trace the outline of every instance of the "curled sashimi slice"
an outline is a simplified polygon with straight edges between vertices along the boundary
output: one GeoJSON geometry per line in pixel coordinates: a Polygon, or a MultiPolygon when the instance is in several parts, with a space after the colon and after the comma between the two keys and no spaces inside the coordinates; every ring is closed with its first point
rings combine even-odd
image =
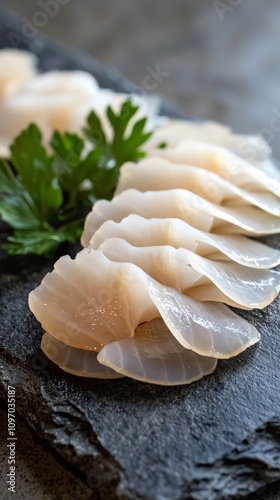
{"type": "Polygon", "coordinates": [[[4,114],[4,110],[6,105],[6,101],[12,102],[14,96],[22,86],[36,75],[36,70],[37,58],[31,52],[14,49],[2,49],[0,52],[0,66],[1,70],[0,75],[0,112],[1,116],[0,131],[0,156],[8,158],[10,155],[10,151],[9,147],[16,134],[10,136],[9,129],[10,124],[9,119],[5,119],[4,114]]]}
{"type": "MultiPolygon", "coordinates": [[[[184,220],[193,226],[206,231],[210,231],[212,227],[214,217],[210,210],[204,209],[206,201],[189,191],[180,189],[157,191],[149,191],[143,192],[136,189],[128,189],[115,196],[111,201],[103,200],[98,200],[94,205],[91,212],[87,215],[85,223],[84,231],[81,238],[81,242],[84,247],[88,246],[92,236],[103,223],[108,220],[119,222],[124,218],[131,214],[135,214],[140,215],[145,218],[161,218],[170,217],[184,220]]],[[[279,232],[280,230],[280,219],[279,221],[279,232]]],[[[206,203],[212,207],[212,204],[206,203]]]]}
{"type": "Polygon", "coordinates": [[[77,254],[74,260],[67,256],[61,258],[55,265],[55,269],[44,278],[40,286],[29,294],[29,307],[47,332],[65,344],[75,347],[99,352],[104,345],[133,336],[138,325],[161,316],[177,340],[185,347],[205,356],[221,358],[228,358],[241,352],[259,340],[260,336],[254,327],[227,308],[224,304],[203,302],[199,302],[170,287],[165,286],[150,277],[143,270],[132,264],[109,261],[100,251],[86,249],[77,254]]]}
{"type": "Polygon", "coordinates": [[[96,80],[88,73],[81,71],[51,71],[39,75],[24,84],[18,91],[7,98],[0,103],[1,118],[0,129],[0,135],[12,139],[26,127],[31,122],[36,123],[41,129],[45,139],[48,139],[54,129],[63,130],[69,129],[72,116],[76,109],[84,106],[87,102],[95,97],[98,87],[96,80]]]}
{"type": "Polygon", "coordinates": [[[29,296],[29,306],[46,331],[62,342],[73,347],[98,351],[107,343],[127,337],[132,336],[138,324],[149,320],[158,315],[156,307],[150,299],[145,287],[146,281],[146,275],[139,269],[133,265],[111,263],[102,253],[87,249],[77,254],[74,260],[67,256],[62,257],[55,263],[54,270],[46,275],[41,284],[29,296]],[[133,280],[137,280],[134,287],[133,280]],[[139,302],[142,307],[137,307],[139,302]]]}
{"type": "Polygon", "coordinates": [[[36,73],[36,65],[37,59],[31,52],[13,49],[2,49],[0,52],[0,65],[1,69],[0,80],[0,99],[7,95],[11,94],[16,91],[17,87],[32,78],[36,73]]]}
{"type": "Polygon", "coordinates": [[[49,359],[63,370],[74,375],[85,377],[104,379],[114,379],[123,377],[122,375],[109,368],[102,365],[97,361],[97,353],[68,346],[53,337],[46,332],[43,336],[41,343],[41,348],[44,353],[49,359]]]}
{"type": "Polygon", "coordinates": [[[260,340],[260,334],[253,326],[234,313],[223,304],[210,302],[200,302],[188,296],[181,294],[178,292],[174,293],[174,289],[165,286],[164,298],[161,295],[161,289],[153,283],[151,283],[150,296],[157,306],[162,318],[179,343],[188,349],[190,349],[203,356],[211,356],[222,359],[226,359],[236,355],[243,351],[260,340]]]}
{"type": "Polygon", "coordinates": [[[222,233],[235,233],[251,235],[262,235],[280,232],[280,218],[267,213],[253,206],[229,207],[223,207],[209,202],[187,190],[174,189],[159,191],[139,191],[135,189],[128,189],[115,196],[112,201],[98,200],[94,205],[92,210],[87,216],[81,242],[84,247],[88,246],[91,238],[96,231],[106,220],[112,220],[118,222],[130,214],[136,214],[146,218],[178,218],[201,230],[222,233]]]}
{"type": "Polygon", "coordinates": [[[214,371],[218,361],[214,358],[201,356],[190,350],[184,348],[174,337],[161,319],[155,319],[148,323],[143,324],[138,327],[133,338],[123,340],[115,342],[104,347],[99,353],[97,358],[99,362],[114,370],[119,373],[140,381],[163,385],[177,385],[188,384],[198,380],[214,371]]]}
{"type": "Polygon", "coordinates": [[[274,300],[280,289],[280,276],[277,272],[260,269],[253,269],[231,262],[214,262],[199,256],[188,250],[174,248],[169,246],[137,247],[130,245],[127,241],[117,238],[106,239],[100,247],[105,256],[113,261],[122,262],[130,262],[140,267],[150,276],[165,285],[173,287],[182,292],[186,292],[193,297],[197,297],[197,292],[200,300],[213,300],[223,302],[233,306],[249,309],[256,308],[264,308],[274,300]],[[200,287],[208,289],[205,299],[200,291],[200,287]],[[211,297],[209,290],[212,284],[211,290],[216,289],[211,297]]]}
{"type": "Polygon", "coordinates": [[[166,119],[161,125],[156,128],[152,136],[147,143],[145,147],[149,154],[153,150],[158,150],[158,146],[163,143],[173,147],[185,139],[194,140],[199,140],[210,144],[214,144],[225,147],[239,156],[251,162],[259,162],[267,159],[271,153],[271,149],[267,142],[260,136],[242,135],[233,133],[229,127],[213,121],[206,121],[198,122],[183,120],[166,119]]]}
{"type": "Polygon", "coordinates": [[[241,158],[230,151],[220,146],[205,143],[198,140],[194,141],[185,139],[174,147],[168,147],[156,153],[172,162],[183,164],[196,166],[215,173],[237,186],[246,190],[259,191],[266,189],[280,197],[280,184],[279,180],[268,175],[259,168],[253,165],[249,162],[241,158]]]}
{"type": "Polygon", "coordinates": [[[115,194],[118,194],[126,189],[133,188],[143,191],[148,191],[180,188],[189,190],[209,201],[224,206],[235,206],[248,204],[256,206],[267,212],[280,217],[280,201],[278,197],[272,193],[268,192],[264,188],[258,191],[242,189],[216,174],[208,171],[199,167],[178,164],[159,157],[152,157],[141,161],[137,164],[130,162],[126,163],[122,167],[118,184],[115,194]]]}
{"type": "Polygon", "coordinates": [[[95,233],[90,242],[90,246],[96,250],[107,238],[116,237],[127,240],[131,245],[138,246],[156,246],[169,245],[175,248],[184,248],[192,251],[202,256],[217,260],[224,259],[230,259],[242,265],[259,268],[268,268],[276,266],[280,263],[280,252],[261,243],[242,236],[234,235],[227,236],[208,233],[196,229],[179,219],[146,219],[140,216],[132,214],[125,218],[119,223],[107,220],[95,233]]]}

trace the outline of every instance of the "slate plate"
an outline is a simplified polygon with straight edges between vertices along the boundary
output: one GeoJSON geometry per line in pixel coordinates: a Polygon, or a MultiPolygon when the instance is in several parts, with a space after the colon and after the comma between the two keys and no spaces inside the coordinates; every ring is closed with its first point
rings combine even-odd
{"type": "MultiPolygon", "coordinates": [[[[19,259],[4,263],[2,255],[2,272],[0,276],[0,397],[6,400],[7,383],[16,388],[17,409],[39,436],[45,439],[78,473],[94,491],[94,498],[168,500],[173,499],[214,500],[243,498],[259,488],[280,478],[280,374],[279,299],[265,310],[241,314],[258,327],[262,335],[262,342],[231,361],[220,362],[215,374],[189,386],[170,388],[149,385],[126,379],[107,381],[80,379],[66,375],[45,358],[39,348],[42,330],[27,308],[28,292],[37,285],[53,263],[32,262],[19,259]],[[24,263],[26,269],[15,275],[16,268],[22,268],[24,263]]],[[[41,69],[58,68],[83,68],[93,72],[103,86],[125,91],[134,90],[133,86],[114,69],[105,67],[87,56],[59,47],[43,37],[35,37],[28,47],[40,55],[41,69]]],[[[9,45],[7,33],[21,33],[20,27],[14,19],[1,13],[0,42],[2,46],[9,45]]],[[[279,247],[279,237],[270,237],[265,240],[274,247],[279,247]]],[[[163,113],[175,114],[172,106],[163,104],[163,113]]]]}

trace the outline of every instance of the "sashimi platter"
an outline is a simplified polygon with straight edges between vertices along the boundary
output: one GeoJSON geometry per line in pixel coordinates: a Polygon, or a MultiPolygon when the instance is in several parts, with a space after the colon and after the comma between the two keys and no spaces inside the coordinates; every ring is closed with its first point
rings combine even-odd
{"type": "Polygon", "coordinates": [[[278,169],[272,159],[270,147],[261,136],[238,135],[225,126],[214,122],[193,122],[158,116],[158,99],[138,94],[118,94],[108,89],[101,89],[94,77],[85,71],[53,71],[38,73],[36,57],[24,51],[6,49],[0,51],[0,154],[0,215],[8,236],[3,244],[4,251],[11,255],[29,254],[47,258],[58,256],[53,268],[29,295],[29,308],[42,326],[41,350],[47,358],[61,369],[60,377],[71,375],[93,379],[113,379],[128,377],[145,383],[172,386],[189,384],[213,373],[220,361],[236,356],[260,341],[260,332],[250,321],[239,315],[238,310],[264,309],[275,300],[280,290],[280,251],[263,242],[261,237],[280,233],[280,178],[278,169]],[[62,255],[61,248],[79,241],[83,248],[74,256],[62,255]]]}
{"type": "MultiPolygon", "coordinates": [[[[4,12],[0,24],[0,229],[0,406],[9,396],[9,386],[14,388],[16,404],[16,433],[18,449],[18,492],[24,479],[30,453],[38,459],[30,441],[29,453],[21,453],[25,442],[22,420],[34,431],[34,442],[53,453],[65,470],[69,464],[91,498],[130,500],[217,500],[245,498],[252,493],[260,500],[257,490],[280,479],[280,369],[280,296],[280,170],[271,147],[258,132],[260,125],[251,116],[251,136],[231,129],[233,100],[225,103],[224,124],[216,123],[219,115],[212,106],[201,109],[199,90],[192,87],[195,81],[186,83],[186,100],[195,95],[202,121],[186,115],[161,96],[164,86],[158,86],[157,95],[147,94],[115,69],[73,48],[63,47],[39,33],[24,44],[21,21],[4,12]],[[21,44],[11,48],[11,36],[21,44]]],[[[40,461],[40,476],[54,478],[47,453],[46,463],[40,461]]],[[[239,102],[241,90],[236,90],[235,102],[239,102]]]]}

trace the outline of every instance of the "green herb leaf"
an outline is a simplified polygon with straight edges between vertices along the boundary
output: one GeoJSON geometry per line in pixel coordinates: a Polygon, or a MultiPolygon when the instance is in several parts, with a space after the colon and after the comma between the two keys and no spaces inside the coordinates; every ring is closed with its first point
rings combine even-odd
{"type": "Polygon", "coordinates": [[[37,208],[42,222],[49,221],[55,216],[63,201],[62,191],[54,172],[53,167],[53,161],[52,157],[48,155],[42,144],[42,134],[36,125],[32,124],[15,139],[11,147],[11,161],[16,171],[23,186],[32,199],[34,204],[37,208]]]}
{"type": "Polygon", "coordinates": [[[136,161],[144,156],[144,152],[139,149],[147,140],[152,134],[144,131],[147,119],[143,118],[134,124],[133,128],[130,134],[127,135],[130,121],[136,113],[139,107],[133,105],[131,101],[125,101],[122,106],[119,114],[115,114],[110,106],[108,107],[107,114],[109,120],[112,126],[114,133],[114,135],[111,147],[113,154],[116,159],[117,165],[120,166],[129,159],[129,161],[136,161]]]}
{"type": "Polygon", "coordinates": [[[53,254],[59,243],[65,241],[64,235],[56,231],[50,232],[46,230],[42,229],[38,229],[34,230],[18,230],[14,231],[13,235],[8,237],[7,243],[3,244],[3,248],[10,254],[14,255],[19,254],[26,254],[31,253],[39,255],[43,255],[49,257],[53,254]]]}
{"type": "Polygon", "coordinates": [[[8,163],[0,160],[0,215],[2,219],[16,229],[32,229],[40,226],[40,215],[30,196],[25,190],[19,178],[16,177],[13,172],[8,163]]]}
{"type": "Polygon", "coordinates": [[[61,133],[56,130],[53,134],[48,151],[42,143],[42,135],[37,125],[31,124],[16,138],[10,148],[11,152],[10,162],[0,160],[0,218],[11,226],[13,232],[2,246],[10,254],[33,254],[51,256],[59,244],[65,242],[72,243],[79,240],[83,229],[84,219],[91,206],[100,198],[111,199],[116,188],[121,165],[127,161],[136,161],[144,156],[141,146],[152,134],[145,132],[146,119],[143,118],[132,125],[131,121],[139,108],[129,100],[123,103],[118,114],[109,106],[107,110],[107,115],[112,131],[107,137],[100,119],[94,111],[89,114],[86,126],[83,130],[85,138],[70,132],[61,133]],[[90,149],[86,139],[92,145],[90,149]]]}
{"type": "Polygon", "coordinates": [[[102,163],[108,165],[108,160],[111,161],[111,167],[117,166],[120,167],[125,161],[136,161],[146,154],[140,148],[148,139],[152,133],[144,131],[147,119],[143,118],[136,122],[129,134],[129,127],[131,123],[131,119],[135,116],[139,108],[128,99],[122,105],[119,113],[115,113],[110,105],[107,109],[107,116],[112,128],[113,133],[113,137],[111,142],[107,139],[106,134],[100,120],[93,111],[89,116],[87,122],[87,127],[84,128],[84,132],[87,138],[96,145],[102,148],[105,161],[102,163]]]}

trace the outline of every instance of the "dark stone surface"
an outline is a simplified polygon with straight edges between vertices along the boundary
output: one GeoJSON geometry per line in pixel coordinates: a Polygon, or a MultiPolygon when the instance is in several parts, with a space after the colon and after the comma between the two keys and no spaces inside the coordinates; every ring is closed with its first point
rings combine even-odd
{"type": "MultiPolygon", "coordinates": [[[[17,410],[40,437],[47,441],[76,471],[92,490],[94,498],[167,500],[171,499],[216,500],[242,498],[264,486],[280,479],[280,378],[279,361],[280,355],[279,318],[280,300],[276,301],[265,310],[242,314],[258,327],[262,334],[261,343],[234,359],[220,363],[214,375],[190,386],[172,388],[153,386],[126,379],[110,381],[80,379],[67,375],[59,370],[42,355],[39,348],[42,330],[28,309],[27,298],[29,291],[38,284],[51,265],[32,264],[19,274],[13,274],[7,267],[0,277],[0,398],[6,399],[7,383],[16,387],[17,410]]],[[[122,81],[118,73],[99,66],[99,76],[105,71],[102,81],[105,86],[121,89],[122,81]]],[[[49,61],[45,67],[58,66],[65,60],[54,46],[49,50],[41,47],[41,57],[49,61]]],[[[98,64],[85,57],[85,67],[98,71],[98,64]]],[[[279,246],[279,237],[266,239],[273,246],[279,246]]],[[[80,68],[84,61],[79,55],[80,68]]]]}
{"type": "Polygon", "coordinates": [[[27,306],[27,295],[47,271],[47,267],[39,271],[24,272],[19,276],[6,273],[1,276],[0,332],[1,340],[1,397],[5,400],[7,383],[16,387],[17,408],[39,436],[47,440],[64,458],[76,468],[90,487],[100,492],[102,498],[127,498],[166,499],[188,498],[198,500],[215,500],[244,496],[268,483],[280,479],[280,373],[277,369],[280,353],[278,320],[280,304],[278,300],[264,312],[245,313],[262,333],[262,342],[233,360],[221,362],[215,374],[191,386],[168,388],[143,384],[130,380],[104,381],[80,379],[66,375],[45,359],[38,349],[42,332],[27,306]]]}
{"type": "MultiPolygon", "coordinates": [[[[16,492],[9,495],[5,482],[6,478],[5,475],[8,471],[7,462],[7,448],[0,456],[1,483],[0,496],[1,499],[8,500],[11,496],[16,500],[69,500],[73,499],[78,500],[92,500],[92,490],[84,484],[84,482],[75,476],[69,466],[64,462],[60,458],[56,453],[56,459],[52,455],[52,449],[43,442],[25,425],[23,420],[17,414],[16,419],[16,432],[17,436],[16,451],[17,474],[16,475],[16,492]]],[[[6,422],[7,416],[7,406],[0,401],[0,422],[6,422]]],[[[0,425],[0,442],[6,445],[6,426],[0,425]]]]}

